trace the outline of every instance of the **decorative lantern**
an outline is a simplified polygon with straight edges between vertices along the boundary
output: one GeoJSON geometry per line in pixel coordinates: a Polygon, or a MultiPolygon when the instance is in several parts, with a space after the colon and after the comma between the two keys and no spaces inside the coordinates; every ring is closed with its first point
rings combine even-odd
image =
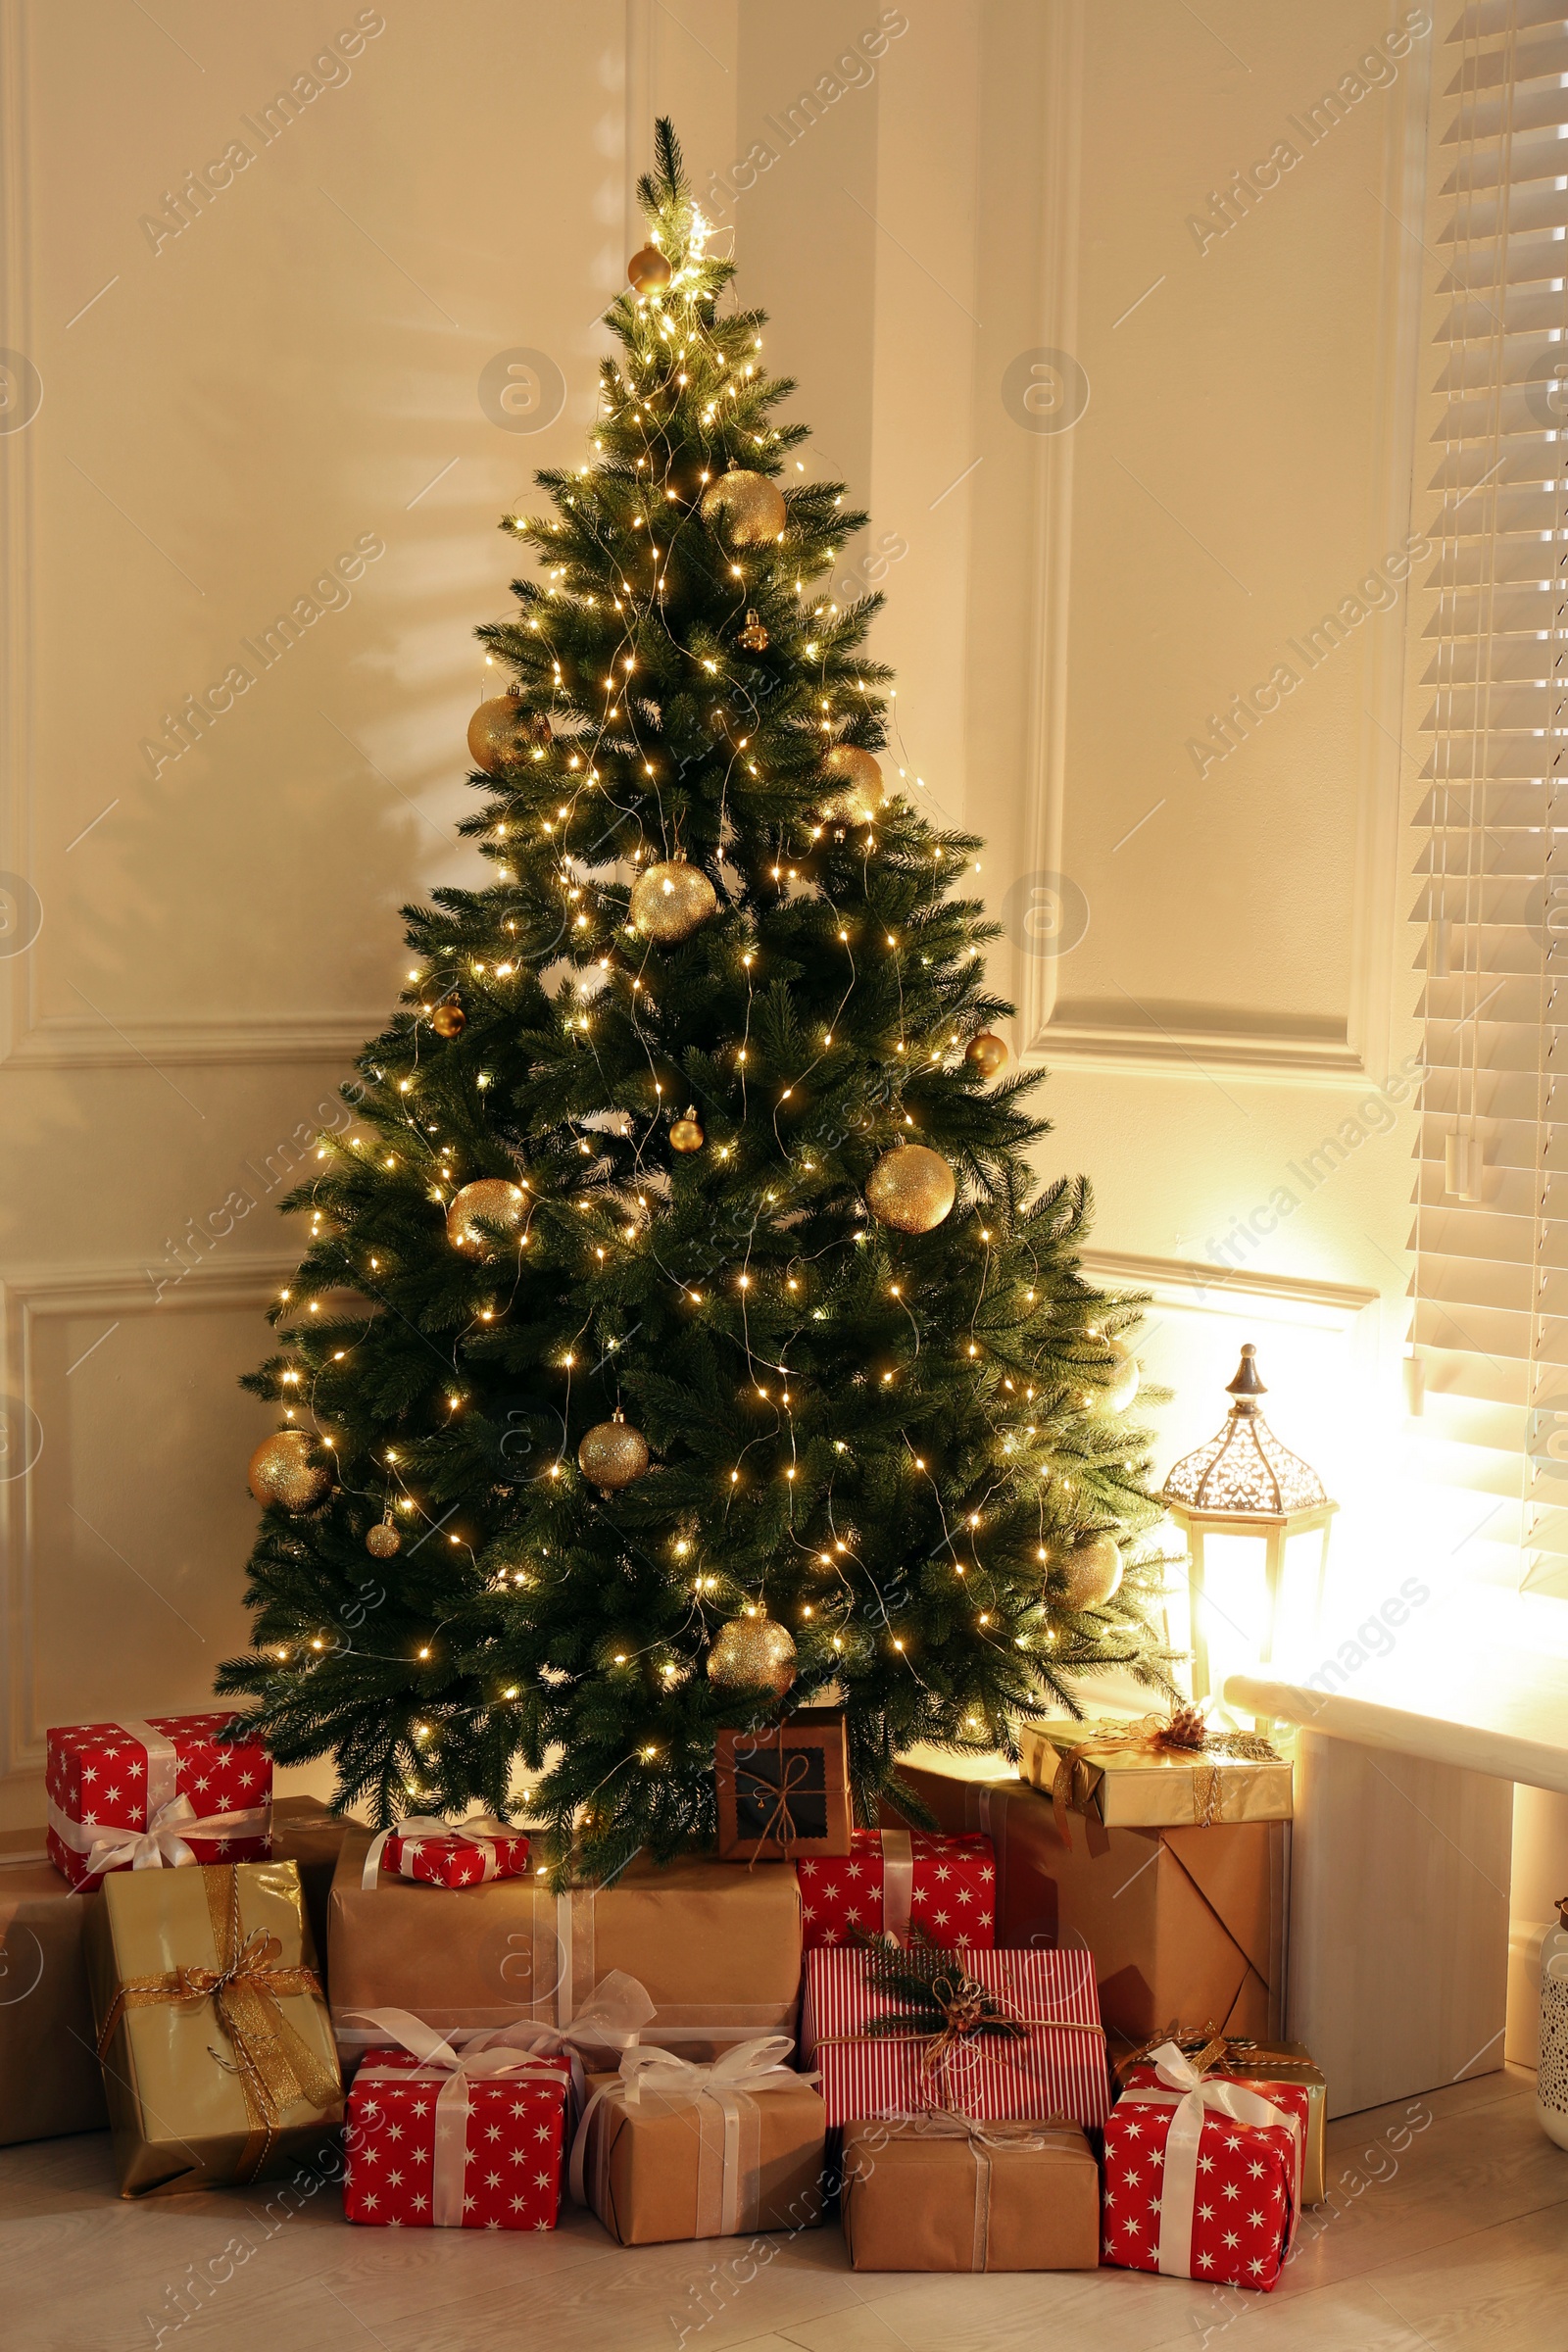
{"type": "Polygon", "coordinates": [[[1256,1399],[1268,1392],[1257,1373],[1254,1345],[1247,1344],[1228,1393],[1235,1400],[1220,1434],[1174,1465],[1161,1497],[1190,1544],[1195,1698],[1220,1693],[1229,1673],[1254,1669],[1307,1645],[1320,1613],[1332,1516],[1337,1509],[1312,1468],[1281,1444],[1261,1416],[1256,1399]]]}

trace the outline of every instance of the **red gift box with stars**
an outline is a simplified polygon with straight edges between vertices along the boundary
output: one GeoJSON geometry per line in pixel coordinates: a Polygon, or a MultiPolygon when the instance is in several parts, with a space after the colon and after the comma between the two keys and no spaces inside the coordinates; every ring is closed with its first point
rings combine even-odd
{"type": "Polygon", "coordinates": [[[458,2069],[425,2065],[409,2050],[371,2049],[357,2073],[346,2104],[344,2216],[348,2222],[371,2226],[543,2230],[557,2226],[570,2063],[566,2056],[530,2056],[520,2071],[474,2078],[458,2069]]]}
{"type": "Polygon", "coordinates": [[[1301,2086],[1247,2078],[1245,2083],[1210,2075],[1184,2094],[1179,2069],[1138,2066],[1105,2125],[1102,2251],[1107,2264],[1268,2291],[1276,2285],[1291,2243],[1300,2201],[1300,2171],[1308,2125],[1309,2093],[1301,2086]]]}
{"type": "Polygon", "coordinates": [[[903,1945],[917,1927],[931,1942],[944,1946],[994,1946],[996,1869],[992,1839],[982,1835],[950,1836],[889,1830],[855,1829],[848,1859],[801,1859],[796,1864],[802,1899],[803,1940],[806,1950],[854,1942],[859,1936],[884,1935],[903,1945]]]}
{"type": "Polygon", "coordinates": [[[451,1889],[525,1874],[529,1865],[530,1841],[526,1835],[486,1837],[419,1836],[391,1835],[380,1854],[378,1867],[391,1874],[451,1889]]]}
{"type": "Polygon", "coordinates": [[[74,1887],[97,1884],[104,1873],[142,1865],[234,1864],[269,1860],[270,1853],[271,1758],[256,1740],[221,1742],[218,1736],[234,1718],[229,1711],[53,1727],[46,1735],[47,1848],[51,1861],[74,1887]]]}

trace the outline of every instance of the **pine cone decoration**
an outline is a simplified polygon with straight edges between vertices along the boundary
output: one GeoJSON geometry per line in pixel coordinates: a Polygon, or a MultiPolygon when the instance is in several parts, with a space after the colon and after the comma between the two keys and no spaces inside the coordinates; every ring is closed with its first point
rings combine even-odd
{"type": "Polygon", "coordinates": [[[1159,1744],[1165,1747],[1190,1750],[1200,1750],[1208,1743],[1209,1732],[1201,1711],[1195,1705],[1174,1708],[1169,1723],[1159,1733],[1159,1744]]]}

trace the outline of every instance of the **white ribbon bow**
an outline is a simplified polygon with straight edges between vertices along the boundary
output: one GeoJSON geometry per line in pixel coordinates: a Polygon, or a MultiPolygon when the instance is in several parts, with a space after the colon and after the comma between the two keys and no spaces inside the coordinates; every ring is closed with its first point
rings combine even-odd
{"type": "Polygon", "coordinates": [[[755,2225],[758,2194],[757,2162],[742,2163],[742,2127],[755,2093],[793,2084],[816,2082],[817,2074],[802,2075],[783,2063],[795,2045],[788,2035],[763,2035],[739,2043],[711,2062],[690,2061],[670,2051],[637,2043],[623,2050],[616,2075],[594,2089],[577,2126],[570,2157],[569,2185],[573,2201],[586,2205],[585,2176],[590,2125],[597,2108],[608,2099],[619,2099],[629,2108],[639,2105],[645,2087],[658,2096],[710,2104],[722,2125],[718,2197],[705,2196],[700,2150],[696,2236],[735,2234],[755,2225]]]}
{"type": "MultiPolygon", "coordinates": [[[[373,2056],[360,2069],[355,2085],[368,2082],[440,2083],[435,2104],[435,2149],[431,2187],[432,2225],[460,2229],[463,2223],[470,2082],[500,2079],[547,2082],[559,2088],[564,2100],[572,2086],[558,2066],[543,2064],[531,2037],[539,2029],[514,2027],[474,2034],[443,2034],[408,2011],[389,2010],[348,2012],[367,2019],[385,2037],[420,2061],[416,2069],[378,2065],[373,2056]]],[[[581,2080],[573,2052],[573,2079],[581,2080]]]]}
{"type": "Polygon", "coordinates": [[[1159,2214],[1158,2271],[1166,2276],[1191,2277],[1192,2235],[1197,2193],[1199,2148],[1205,2115],[1222,2116],[1249,2126],[1281,2128],[1290,2132],[1294,2150],[1294,2177],[1290,2194],[1284,2253],[1289,2251],[1300,2200],[1303,2132],[1299,2118],[1243,2085],[1202,2076],[1175,2043],[1167,2041],[1149,2054],[1161,2085],[1125,2089],[1117,2105],[1146,2104],[1173,2109],[1162,2168],[1159,2214]]]}
{"type": "Polygon", "coordinates": [[[187,1793],[167,1800],[151,1815],[145,1829],[116,1828],[95,1829],[74,1823],[51,1801],[49,1810],[50,1826],[73,1850],[87,1854],[87,1878],[128,1866],[133,1869],[195,1866],[197,1858],[187,1840],[192,1838],[246,1838],[267,1834],[270,1820],[270,1805],[199,1817],[187,1793]]]}
{"type": "Polygon", "coordinates": [[[362,1875],[362,1889],[372,1890],[377,1883],[383,1852],[390,1838],[453,1838],[474,1845],[481,1852],[481,1881],[488,1881],[496,1876],[497,1862],[493,1841],[527,1835],[494,1817],[480,1813],[456,1823],[435,1817],[414,1815],[400,1818],[374,1837],[367,1854],[362,1875]]]}

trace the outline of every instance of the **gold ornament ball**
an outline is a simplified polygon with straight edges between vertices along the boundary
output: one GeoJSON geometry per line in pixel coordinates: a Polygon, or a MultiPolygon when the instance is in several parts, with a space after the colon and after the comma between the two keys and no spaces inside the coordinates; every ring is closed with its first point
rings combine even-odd
{"type": "Polygon", "coordinates": [[[796,1644],[786,1628],[760,1613],[734,1618],[721,1628],[706,1663],[709,1678],[716,1690],[744,1693],[767,1692],[782,1699],[796,1678],[796,1644]]]}
{"type": "Polygon", "coordinates": [[[578,1447],[578,1462],[585,1476],[603,1492],[617,1492],[640,1480],[651,1466],[648,1445],[641,1432],[627,1424],[618,1410],[612,1420],[594,1426],[585,1435],[578,1447]]]}
{"type": "Polygon", "coordinates": [[[503,767],[521,760],[526,739],[526,722],[521,699],[513,692],[481,702],[471,715],[467,731],[467,747],[476,766],[488,774],[497,774],[503,767]]]}
{"type": "Polygon", "coordinates": [[[748,609],[745,625],[737,634],[737,643],[747,652],[760,653],[766,650],[770,641],[769,634],[755,609],[748,609]]]}
{"type": "Polygon", "coordinates": [[[638,877],[630,892],[629,910],[632,923],[644,937],[662,944],[673,944],[684,940],[716,910],[717,895],[706,874],[683,860],[658,862],[638,877]]]}
{"type": "Polygon", "coordinates": [[[734,468],[711,483],[704,493],[700,505],[702,519],[711,529],[721,532],[736,547],[761,547],[777,541],[786,526],[786,510],[783,495],[769,478],[754,471],[734,468]]]}
{"type": "Polygon", "coordinates": [[[829,821],[867,822],[885,807],[888,796],[880,764],[875,756],[853,745],[837,744],[826,752],[821,764],[836,789],[823,809],[829,821]]]}
{"type": "Polygon", "coordinates": [[[319,1502],[330,1490],[332,1476],[326,1467],[310,1462],[315,1441],[304,1430],[290,1427],[278,1430],[256,1448],[249,1462],[248,1485],[253,1497],[264,1505],[275,1503],[294,1513],[307,1511],[319,1502]]]}
{"type": "Polygon", "coordinates": [[[401,1551],[402,1538],[396,1526],[388,1520],[372,1525],[366,1535],[366,1548],[374,1557],[384,1559],[396,1556],[401,1551]]]}
{"type": "Polygon", "coordinates": [[[690,1152],[699,1150],[705,1142],[705,1132],[696,1115],[695,1106],[689,1106],[684,1115],[673,1122],[670,1131],[670,1143],[673,1150],[680,1152],[690,1152]]]}
{"type": "Polygon", "coordinates": [[[988,1031],[977,1034],[969,1043],[965,1050],[965,1059],[987,1080],[997,1077],[1005,1067],[1010,1056],[1005,1041],[994,1033],[988,1031]]]}
{"type": "Polygon", "coordinates": [[[494,1253],[494,1240],[480,1229],[480,1221],[511,1236],[523,1230],[527,1211],[526,1196],[516,1184],[501,1179],[478,1179],[461,1188],[448,1208],[446,1223],[447,1238],[454,1248],[478,1251],[483,1254],[494,1253]]]}
{"type": "Polygon", "coordinates": [[[456,1003],[448,1002],[438,1005],[431,1016],[431,1027],[439,1037],[450,1040],[459,1036],[466,1025],[466,1017],[462,1007],[456,1003]]]}
{"type": "Polygon", "coordinates": [[[1075,1612],[1102,1606],[1114,1595],[1122,1580],[1123,1562],[1113,1536],[1102,1532],[1082,1544],[1053,1553],[1051,1565],[1064,1575],[1066,1586],[1065,1606],[1075,1612]]]}
{"type": "Polygon", "coordinates": [[[865,1184],[865,1197],[874,1216],[882,1223],[898,1231],[916,1235],[931,1231],[950,1215],[957,1191],[952,1168],[939,1152],[919,1145],[902,1145],[887,1152],[874,1166],[865,1184]]]}
{"type": "Polygon", "coordinates": [[[1091,1410],[1109,1415],[1125,1411],[1134,1401],[1140,1386],[1140,1368],[1132,1344],[1123,1337],[1114,1336],[1102,1343],[1115,1357],[1116,1367],[1108,1384],[1095,1387],[1091,1394],[1091,1410]]]}
{"type": "Polygon", "coordinates": [[[631,257],[627,270],[628,281],[635,292],[644,296],[662,291],[668,286],[672,273],[669,262],[657,246],[649,245],[641,249],[631,257]]]}

